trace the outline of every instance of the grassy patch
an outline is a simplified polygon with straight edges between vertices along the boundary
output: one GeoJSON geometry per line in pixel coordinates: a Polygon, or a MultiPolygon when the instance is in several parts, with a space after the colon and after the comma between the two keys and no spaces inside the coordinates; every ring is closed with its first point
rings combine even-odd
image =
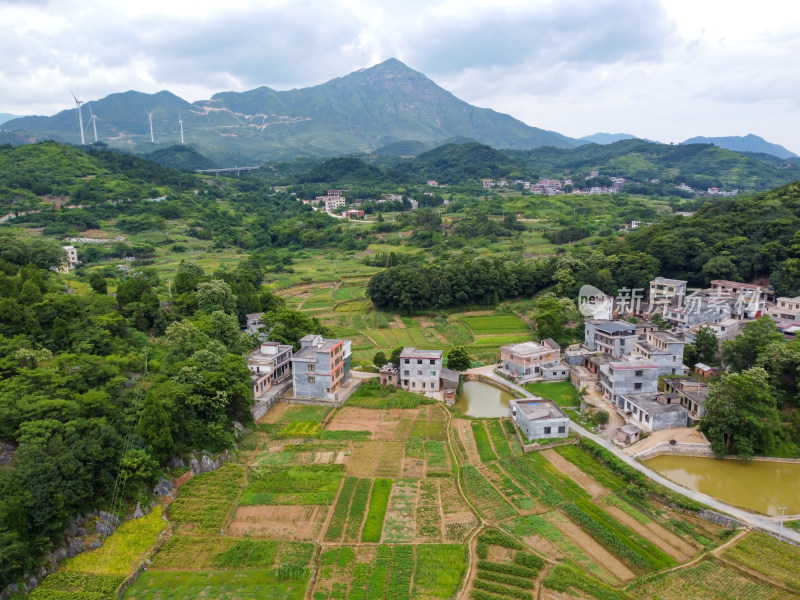
{"type": "Polygon", "coordinates": [[[800,563],[800,550],[796,547],[759,532],[751,532],[725,551],[723,556],[728,559],[760,572],[794,590],[800,591],[800,571],[798,567],[800,563]]]}
{"type": "Polygon", "coordinates": [[[427,467],[428,471],[445,471],[449,469],[449,464],[446,447],[443,441],[429,440],[425,442],[425,447],[427,458],[427,467]]]}
{"type": "Polygon", "coordinates": [[[579,590],[598,600],[634,600],[632,596],[623,591],[615,589],[607,585],[588,577],[576,569],[562,563],[551,568],[543,582],[544,587],[562,592],[568,592],[572,589],[579,590]]]}
{"type": "Polygon", "coordinates": [[[465,570],[466,556],[464,546],[453,544],[422,544],[417,547],[417,564],[414,576],[413,598],[418,599],[442,599],[452,597],[456,590],[465,570]]]}
{"type": "Polygon", "coordinates": [[[478,335],[487,335],[509,333],[530,333],[530,327],[514,315],[489,315],[487,316],[474,316],[461,318],[461,321],[469,327],[473,334],[478,335]]]}
{"type": "Polygon", "coordinates": [[[194,476],[181,487],[180,494],[170,506],[169,511],[171,518],[181,523],[190,524],[197,532],[218,533],[239,493],[244,482],[244,470],[241,466],[226,462],[219,470],[194,476]]]}
{"type": "Polygon", "coordinates": [[[345,530],[345,541],[356,541],[360,539],[361,528],[363,523],[369,497],[370,490],[372,486],[372,480],[368,479],[360,479],[357,484],[350,507],[347,524],[345,530]]]}
{"type": "Polygon", "coordinates": [[[505,434],[503,430],[503,427],[499,421],[487,421],[486,426],[493,443],[494,448],[496,453],[499,458],[508,458],[512,454],[505,434]]]}
{"type": "Polygon", "coordinates": [[[332,542],[341,540],[343,533],[349,510],[350,503],[357,483],[357,478],[353,477],[347,477],[343,484],[334,508],[325,537],[325,541],[332,542]]]}
{"type": "Polygon", "coordinates": [[[382,386],[375,380],[367,380],[359,388],[347,401],[347,406],[375,409],[407,409],[416,408],[422,405],[434,404],[438,401],[391,386],[382,386]]]}
{"type": "Polygon", "coordinates": [[[284,413],[279,420],[284,423],[307,422],[322,422],[332,408],[324,406],[302,405],[291,405],[284,413]]]}
{"type": "Polygon", "coordinates": [[[212,572],[160,571],[149,570],[144,572],[135,585],[128,590],[124,598],[132,600],[175,600],[189,598],[217,598],[229,600],[248,600],[252,598],[267,598],[281,600],[300,600],[304,598],[310,571],[306,569],[297,573],[284,569],[228,569],[212,572]]]}
{"type": "Polygon", "coordinates": [[[543,398],[551,400],[561,407],[580,407],[580,398],[577,391],[570,381],[564,381],[562,382],[538,382],[525,384],[525,388],[529,391],[543,398]]]}
{"type": "Polygon", "coordinates": [[[304,465],[285,468],[279,467],[260,467],[252,470],[240,501],[240,505],[328,505],[333,503],[343,472],[343,465],[304,465]]]}
{"type": "Polygon", "coordinates": [[[476,468],[470,465],[462,466],[461,472],[466,492],[475,506],[486,518],[497,521],[518,514],[476,468]]]}

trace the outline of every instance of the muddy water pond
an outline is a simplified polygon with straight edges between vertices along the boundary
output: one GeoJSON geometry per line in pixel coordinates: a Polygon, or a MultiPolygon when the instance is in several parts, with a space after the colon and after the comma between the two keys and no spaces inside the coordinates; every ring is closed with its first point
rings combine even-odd
{"type": "Polygon", "coordinates": [[[694,490],[704,493],[728,504],[772,516],[781,515],[780,507],[786,507],[786,515],[800,514],[800,463],[786,463],[754,460],[749,462],[738,460],[721,460],[710,458],[668,455],[663,455],[645,461],[646,465],[672,481],[694,490]]]}
{"type": "Polygon", "coordinates": [[[509,415],[509,401],[514,398],[512,394],[482,381],[465,381],[462,387],[462,393],[457,397],[454,407],[463,414],[467,416],[482,418],[504,417],[509,415]]]}

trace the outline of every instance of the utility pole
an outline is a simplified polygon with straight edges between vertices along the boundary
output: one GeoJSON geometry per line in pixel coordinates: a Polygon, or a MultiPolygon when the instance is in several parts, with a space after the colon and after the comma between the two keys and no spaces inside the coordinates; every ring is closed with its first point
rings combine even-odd
{"type": "Polygon", "coordinates": [[[779,531],[779,541],[782,541],[782,535],[783,523],[785,515],[785,511],[787,507],[784,506],[779,508],[782,512],[779,531]]]}

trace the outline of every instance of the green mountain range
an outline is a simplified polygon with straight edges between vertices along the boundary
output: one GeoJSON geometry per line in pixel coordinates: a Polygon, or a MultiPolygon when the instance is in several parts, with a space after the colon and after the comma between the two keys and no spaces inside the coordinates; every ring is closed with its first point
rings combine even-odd
{"type": "Polygon", "coordinates": [[[683,144],[713,144],[721,148],[742,152],[747,152],[768,154],[782,159],[797,158],[799,156],[780,145],[771,143],[760,137],[753,134],[749,134],[745,136],[707,137],[697,136],[684,141],[683,144]]]}
{"type": "MultiPolygon", "coordinates": [[[[151,95],[130,91],[83,104],[82,112],[87,144],[95,141],[88,123],[90,113],[96,115],[99,140],[110,145],[145,153],[180,142],[179,118],[183,120],[185,141],[194,145],[213,161],[222,163],[234,154],[252,162],[289,159],[301,156],[328,156],[372,151],[400,144],[394,152],[419,151],[422,144],[431,147],[458,136],[501,148],[527,149],[547,145],[564,148],[578,146],[580,142],[557,133],[532,127],[510,116],[466,103],[398,60],[390,60],[314,87],[281,91],[263,87],[244,92],[226,92],[215,94],[211,99],[190,103],[167,91],[151,95]],[[154,144],[150,143],[148,113],[152,113],[154,144]]],[[[51,139],[72,143],[80,142],[77,113],[74,108],[50,117],[26,117],[12,120],[4,127],[27,134],[32,140],[51,139]]]]}

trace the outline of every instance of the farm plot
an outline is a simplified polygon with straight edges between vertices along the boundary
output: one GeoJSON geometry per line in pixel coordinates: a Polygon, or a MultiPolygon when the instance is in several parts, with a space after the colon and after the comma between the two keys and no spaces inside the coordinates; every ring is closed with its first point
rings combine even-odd
{"type": "Polygon", "coordinates": [[[471,425],[474,439],[479,456],[482,462],[487,462],[497,460],[497,456],[494,451],[491,444],[488,433],[486,429],[484,421],[473,421],[471,425]]]}
{"type": "Polygon", "coordinates": [[[460,319],[471,330],[474,335],[524,334],[530,333],[530,328],[527,324],[517,317],[513,315],[488,315],[486,316],[467,316],[460,319]]]}
{"type": "Polygon", "coordinates": [[[487,519],[497,522],[509,517],[517,515],[517,513],[511,506],[474,466],[468,465],[461,468],[461,476],[465,487],[465,491],[478,511],[487,519]]]}
{"type": "Polygon", "coordinates": [[[748,578],[731,568],[712,560],[704,560],[688,568],[653,576],[630,586],[626,590],[635,596],[643,598],[654,598],[675,599],[690,598],[694,600],[764,600],[774,597],[776,589],[748,578]]]}
{"type": "Polygon", "coordinates": [[[545,561],[539,556],[523,551],[522,545],[508,536],[496,530],[488,530],[477,537],[476,552],[478,557],[477,568],[472,584],[471,597],[477,600],[499,600],[509,598],[518,598],[522,600],[531,600],[537,574],[545,565],[545,561]]]}
{"type": "Polygon", "coordinates": [[[450,473],[451,469],[449,454],[444,442],[435,440],[429,440],[425,442],[425,448],[427,471],[429,476],[433,474],[438,475],[450,473]]]}
{"type": "Polygon", "coordinates": [[[466,454],[466,457],[470,465],[481,465],[481,460],[475,442],[471,424],[471,421],[463,419],[454,419],[453,424],[454,430],[466,454]]]}
{"type": "Polygon", "coordinates": [[[500,421],[486,421],[486,426],[495,451],[499,458],[507,458],[511,456],[512,452],[505,434],[503,426],[500,421]]]}
{"type": "Polygon", "coordinates": [[[530,515],[517,518],[503,524],[503,528],[516,535],[532,548],[544,556],[554,559],[568,558],[585,572],[612,585],[617,584],[621,581],[602,567],[558,528],[552,524],[552,515],[530,515]]]}
{"type": "Polygon", "coordinates": [[[362,533],[362,542],[379,542],[381,537],[382,532],[392,486],[392,480],[388,479],[376,479],[374,483],[370,497],[369,508],[362,533]]]}
{"type": "Polygon", "coordinates": [[[274,467],[260,467],[251,470],[246,485],[239,502],[239,506],[272,505],[329,505],[333,502],[343,474],[343,465],[306,465],[308,466],[274,467]]]}
{"type": "Polygon", "coordinates": [[[433,480],[421,480],[419,487],[419,497],[416,512],[416,539],[420,541],[433,542],[438,542],[442,540],[442,513],[439,495],[438,481],[433,480]]]}
{"type": "Polygon", "coordinates": [[[751,532],[722,553],[724,558],[755,572],[763,574],[772,580],[793,590],[800,592],[800,572],[797,567],[800,563],[800,549],[759,532],[751,532]]]}
{"type": "Polygon", "coordinates": [[[443,478],[438,480],[440,499],[443,515],[442,514],[445,542],[462,542],[478,523],[477,519],[473,513],[464,503],[457,491],[454,478],[443,478]]]}
{"type": "Polygon", "coordinates": [[[522,489],[495,463],[491,463],[485,466],[484,473],[491,483],[500,491],[502,495],[514,505],[523,515],[534,511],[539,505],[522,489]]]}
{"type": "Polygon", "coordinates": [[[216,568],[267,568],[283,564],[289,564],[306,567],[309,563],[315,547],[310,543],[269,540],[257,540],[216,537],[197,538],[182,536],[171,536],[153,560],[149,568],[156,570],[200,570],[216,568]]]}
{"type": "Polygon", "coordinates": [[[418,409],[406,410],[377,410],[366,408],[360,408],[347,405],[340,409],[326,427],[326,433],[341,431],[345,432],[358,431],[370,432],[370,439],[380,441],[389,441],[405,439],[408,431],[403,421],[415,418],[419,411],[418,409]]]}
{"type": "Polygon", "coordinates": [[[317,539],[328,513],[328,506],[313,505],[309,506],[297,506],[253,505],[253,506],[238,506],[227,529],[228,535],[240,537],[247,536],[307,541],[317,539]]]}
{"type": "Polygon", "coordinates": [[[28,596],[33,600],[48,600],[54,598],[69,598],[77,590],[81,590],[85,598],[95,598],[99,599],[114,597],[117,589],[139,564],[156,541],[166,526],[162,518],[162,508],[158,505],[150,514],[144,517],[123,522],[120,526],[106,541],[103,547],[77,556],[65,562],[57,572],[46,577],[40,586],[28,596]]]}
{"type": "Polygon", "coordinates": [[[436,404],[436,400],[391,386],[381,386],[377,380],[371,379],[364,382],[347,401],[347,406],[354,407],[377,409],[412,409],[420,406],[436,404]]]}
{"type": "Polygon", "coordinates": [[[208,572],[146,570],[123,597],[129,600],[175,600],[187,598],[223,598],[227,600],[249,600],[253,598],[267,598],[283,600],[303,600],[310,575],[310,569],[279,568],[266,570],[262,569],[227,569],[208,572]]]}
{"type": "Polygon", "coordinates": [[[401,474],[404,451],[404,442],[354,442],[351,456],[347,459],[345,464],[347,474],[351,476],[364,477],[380,477],[399,478],[401,474]]]}
{"type": "Polygon", "coordinates": [[[218,533],[223,526],[244,483],[244,470],[241,466],[231,463],[226,463],[218,470],[194,476],[181,487],[179,496],[170,504],[169,511],[170,517],[179,523],[179,531],[191,530],[200,533],[218,533]]]}
{"type": "Polygon", "coordinates": [[[394,482],[384,525],[383,534],[383,541],[387,543],[408,543],[413,541],[416,528],[416,518],[415,511],[418,494],[418,481],[403,479],[394,482]]]}
{"type": "Polygon", "coordinates": [[[360,479],[356,484],[348,512],[348,516],[344,531],[344,542],[358,542],[361,538],[361,531],[369,501],[370,493],[373,483],[371,479],[360,479]]]}
{"type": "Polygon", "coordinates": [[[417,547],[416,565],[414,573],[412,597],[416,600],[428,600],[449,598],[453,596],[463,576],[466,565],[466,554],[465,549],[462,545],[450,544],[422,544],[417,547]]]}
{"type": "Polygon", "coordinates": [[[547,600],[554,599],[561,600],[565,598],[594,598],[600,600],[634,600],[634,596],[593,579],[569,565],[561,563],[551,568],[542,582],[542,597],[547,600]],[[562,593],[557,596],[548,592],[549,589],[562,593]]]}
{"type": "Polygon", "coordinates": [[[344,599],[344,598],[410,600],[412,580],[415,568],[415,550],[413,546],[398,545],[396,546],[364,546],[356,548],[343,547],[325,551],[320,556],[320,576],[312,595],[313,600],[344,599]]]}

